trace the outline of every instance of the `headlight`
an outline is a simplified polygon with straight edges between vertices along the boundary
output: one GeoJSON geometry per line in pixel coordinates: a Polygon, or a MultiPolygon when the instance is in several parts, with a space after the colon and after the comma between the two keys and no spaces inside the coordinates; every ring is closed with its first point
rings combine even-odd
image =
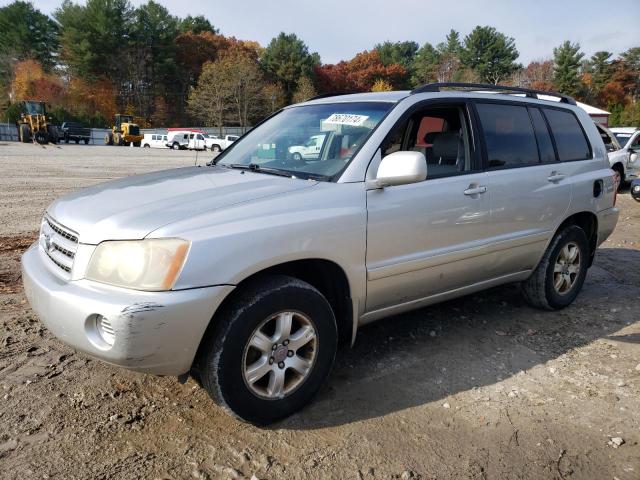
{"type": "Polygon", "coordinates": [[[86,275],[87,279],[122,287],[148,291],[155,291],[170,290],[179,276],[186,258],[189,247],[189,242],[181,239],[150,239],[138,241],[108,241],[100,243],[96,248],[90,260],[86,275]]]}

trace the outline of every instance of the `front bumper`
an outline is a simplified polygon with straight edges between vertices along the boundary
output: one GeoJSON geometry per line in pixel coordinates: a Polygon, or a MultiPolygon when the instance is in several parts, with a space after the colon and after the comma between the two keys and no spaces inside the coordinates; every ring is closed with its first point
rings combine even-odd
{"type": "Polygon", "coordinates": [[[604,242],[611,234],[614,230],[618,220],[619,214],[619,209],[616,207],[612,207],[604,210],[597,213],[598,221],[598,231],[597,244],[598,246],[604,242]]]}
{"type": "Polygon", "coordinates": [[[66,281],[55,276],[45,265],[43,255],[38,245],[34,244],[22,256],[22,271],[25,293],[33,309],[51,332],[65,343],[76,349],[106,362],[134,370],[161,375],[179,375],[189,371],[202,337],[211,318],[222,301],[234,287],[217,286],[166,292],[143,292],[107,286],[86,280],[66,281]],[[111,323],[115,339],[111,347],[101,341],[96,329],[94,320],[96,315],[102,315],[111,323]]]}
{"type": "Polygon", "coordinates": [[[637,160],[633,163],[627,163],[627,165],[625,173],[625,180],[627,181],[631,181],[640,178],[640,160],[637,160]]]}

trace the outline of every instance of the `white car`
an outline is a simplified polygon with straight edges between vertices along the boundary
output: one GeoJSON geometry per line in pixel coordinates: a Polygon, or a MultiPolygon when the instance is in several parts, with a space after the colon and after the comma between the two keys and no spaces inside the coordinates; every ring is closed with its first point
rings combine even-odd
{"type": "Polygon", "coordinates": [[[326,135],[314,135],[309,138],[309,140],[302,145],[297,145],[291,146],[288,150],[293,160],[310,159],[316,159],[319,157],[324,140],[326,135]]]}
{"type": "Polygon", "coordinates": [[[638,157],[640,153],[640,129],[633,127],[617,127],[610,130],[616,138],[621,147],[619,150],[608,153],[611,168],[616,172],[616,180],[621,184],[640,178],[640,161],[638,157]]]}
{"type": "Polygon", "coordinates": [[[146,148],[168,148],[167,146],[168,136],[161,134],[145,134],[141,143],[141,147],[146,148]]]}

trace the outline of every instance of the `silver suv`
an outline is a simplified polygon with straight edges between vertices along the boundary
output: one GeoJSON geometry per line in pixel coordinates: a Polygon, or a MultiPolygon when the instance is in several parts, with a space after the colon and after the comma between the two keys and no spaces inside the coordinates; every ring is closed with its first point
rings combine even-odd
{"type": "Polygon", "coordinates": [[[54,335],[75,348],[110,363],[143,372],[197,378],[215,401],[246,421],[263,424],[282,418],[306,405],[328,377],[339,344],[353,342],[358,327],[384,317],[508,283],[520,282],[526,302],[550,311],[568,306],[578,295],[597,248],[612,232],[618,219],[613,178],[605,146],[592,120],[571,98],[559,96],[559,102],[537,99],[538,91],[479,85],[429,84],[412,91],[359,94],[319,98],[284,109],[250,131],[207,166],[170,170],[112,181],[65,196],[49,206],[43,218],[40,239],[22,257],[25,291],[34,309],[54,335]],[[309,159],[292,156],[290,147],[321,137],[319,156],[309,159]]]}

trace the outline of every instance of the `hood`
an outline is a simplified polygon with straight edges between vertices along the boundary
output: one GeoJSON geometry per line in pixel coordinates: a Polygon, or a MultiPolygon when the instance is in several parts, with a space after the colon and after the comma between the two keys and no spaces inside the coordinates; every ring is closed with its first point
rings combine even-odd
{"type": "Polygon", "coordinates": [[[104,240],[140,239],[162,226],[208,211],[314,186],[317,182],[269,175],[214,166],[181,168],[128,177],[96,185],[62,197],[48,207],[47,212],[54,220],[78,233],[80,243],[96,244],[104,240]]]}

